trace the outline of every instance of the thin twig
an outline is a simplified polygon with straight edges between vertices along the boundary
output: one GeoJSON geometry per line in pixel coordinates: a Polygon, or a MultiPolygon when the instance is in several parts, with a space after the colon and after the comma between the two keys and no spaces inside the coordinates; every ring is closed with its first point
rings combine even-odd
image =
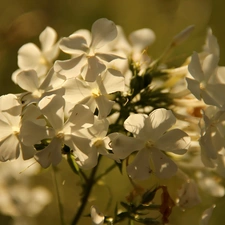
{"type": "Polygon", "coordinates": [[[53,177],[53,179],[55,186],[56,193],[58,206],[60,219],[61,223],[61,225],[65,225],[64,216],[63,207],[60,196],[58,186],[56,175],[56,170],[58,169],[54,166],[52,166],[53,170],[52,169],[53,173],[52,171],[53,177]]]}
{"type": "Polygon", "coordinates": [[[93,187],[95,183],[95,176],[99,165],[99,161],[98,163],[93,169],[89,177],[85,186],[86,188],[84,192],[84,194],[81,200],[81,204],[77,212],[72,221],[71,225],[76,225],[80,219],[82,215],[86,205],[91,192],[93,187]]]}

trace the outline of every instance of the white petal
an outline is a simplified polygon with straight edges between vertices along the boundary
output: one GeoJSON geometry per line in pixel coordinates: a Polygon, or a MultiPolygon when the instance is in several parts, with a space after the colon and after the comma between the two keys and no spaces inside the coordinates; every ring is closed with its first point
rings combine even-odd
{"type": "MultiPolygon", "coordinates": [[[[36,105],[32,104],[28,105],[25,109],[24,107],[22,122],[22,123],[27,120],[36,120],[35,123],[38,121],[43,121],[43,119],[39,119],[37,121],[37,118],[39,118],[42,114],[40,110],[36,105]]],[[[42,124],[45,125],[45,124],[46,123],[42,124]]]]}
{"type": "Polygon", "coordinates": [[[117,29],[115,24],[111,21],[107,19],[103,18],[96,20],[95,22],[92,26],[91,32],[92,34],[92,41],[91,45],[94,49],[98,49],[105,45],[106,43],[110,42],[116,38],[117,34],[117,29]]]}
{"type": "Polygon", "coordinates": [[[161,150],[168,151],[172,152],[176,154],[184,154],[187,150],[190,144],[191,140],[189,136],[184,132],[183,131],[178,129],[174,129],[167,132],[155,143],[155,146],[161,150]]]}
{"type": "Polygon", "coordinates": [[[207,81],[209,80],[210,76],[212,76],[216,71],[214,70],[216,70],[218,65],[219,57],[216,56],[212,54],[209,55],[205,58],[203,62],[202,69],[204,73],[205,78],[203,78],[207,81]]]}
{"type": "Polygon", "coordinates": [[[225,90],[225,85],[223,84],[208,84],[206,88],[203,90],[202,90],[201,94],[202,98],[206,104],[213,105],[219,107],[219,108],[224,105],[224,101],[223,94],[225,90]]]}
{"type": "MultiPolygon", "coordinates": [[[[90,144],[91,141],[89,139],[82,137],[76,136],[75,134],[71,134],[69,135],[65,135],[64,142],[65,140],[65,142],[75,153],[76,155],[76,150],[79,149],[79,151],[84,153],[87,156],[89,153],[91,149],[90,144]]],[[[84,161],[81,159],[80,157],[80,161],[84,161]]]]}
{"type": "Polygon", "coordinates": [[[19,157],[20,151],[19,141],[15,135],[10,135],[4,140],[0,143],[0,161],[4,162],[5,161],[9,160],[16,159],[19,157]]]}
{"type": "Polygon", "coordinates": [[[46,168],[50,166],[52,164],[55,166],[60,163],[60,162],[62,158],[61,150],[62,148],[62,140],[57,138],[53,138],[51,142],[47,147],[42,150],[38,151],[34,157],[39,164],[44,168],[46,168]]]}
{"type": "Polygon", "coordinates": [[[22,106],[19,102],[17,96],[12,94],[6,94],[8,95],[4,95],[0,96],[0,111],[9,113],[10,114],[14,116],[19,116],[21,113],[22,106]]]}
{"type": "Polygon", "coordinates": [[[188,84],[188,88],[195,97],[199,100],[201,100],[201,94],[200,83],[196,80],[188,78],[186,78],[187,84],[188,84]]]}
{"type": "Polygon", "coordinates": [[[109,137],[111,141],[109,144],[113,151],[115,155],[121,159],[124,159],[128,157],[132,152],[137,151],[143,148],[144,144],[144,142],[138,139],[132,137],[128,137],[125,135],[117,133],[112,133],[108,135],[108,139],[109,137]]]}
{"type": "Polygon", "coordinates": [[[101,59],[105,61],[110,62],[116,59],[125,59],[125,58],[118,55],[113,54],[109,53],[99,53],[101,52],[94,54],[101,59]]]}
{"type": "Polygon", "coordinates": [[[192,56],[190,64],[188,66],[189,73],[191,74],[194,79],[200,82],[204,80],[204,74],[202,70],[198,54],[195,51],[192,56]]]}
{"type": "Polygon", "coordinates": [[[33,121],[27,120],[23,122],[20,131],[20,137],[23,144],[27,146],[31,146],[38,143],[42,140],[48,137],[47,134],[46,127],[44,126],[39,125],[33,121]]]}
{"type": "Polygon", "coordinates": [[[55,95],[51,95],[45,97],[40,101],[38,105],[40,109],[42,112],[54,129],[58,131],[62,129],[64,122],[64,113],[65,101],[61,96],[55,95]]]}
{"type": "Polygon", "coordinates": [[[13,133],[12,127],[7,123],[5,121],[1,120],[0,121],[0,141],[4,140],[6,138],[13,133]]]}
{"type": "Polygon", "coordinates": [[[104,138],[106,135],[108,131],[109,123],[107,119],[98,119],[95,115],[94,121],[94,125],[91,127],[87,129],[83,129],[86,136],[86,137],[91,138],[96,137],[100,138],[104,138]]]}
{"type": "MultiPolygon", "coordinates": [[[[143,129],[145,122],[145,120],[149,117],[145,114],[133,114],[131,115],[125,120],[124,124],[124,128],[128,131],[134,134],[134,135],[138,135],[141,130],[142,129],[143,129]]],[[[145,139],[144,137],[143,139],[145,139]]]]}
{"type": "Polygon", "coordinates": [[[84,37],[76,35],[74,35],[67,38],[63,38],[60,42],[59,46],[62,51],[69,54],[76,55],[80,55],[87,51],[88,50],[87,43],[84,37]]]}
{"type": "Polygon", "coordinates": [[[95,206],[91,206],[91,212],[92,224],[95,225],[103,225],[104,223],[104,216],[95,206]]]}
{"type": "MultiPolygon", "coordinates": [[[[76,161],[77,163],[82,169],[89,170],[93,168],[97,165],[98,161],[98,151],[97,153],[96,149],[92,148],[91,150],[90,148],[90,151],[88,155],[85,156],[87,157],[82,157],[84,159],[81,161],[78,160],[76,161]]],[[[80,160],[81,156],[80,152],[79,154],[77,154],[78,157],[80,160]]],[[[75,154],[78,153],[78,149],[76,149],[75,154]]]]}
{"type": "Polygon", "coordinates": [[[159,150],[155,148],[151,148],[151,153],[152,161],[154,165],[154,171],[157,177],[162,179],[166,179],[170,178],[176,174],[178,166],[177,168],[177,166],[169,157],[164,154],[159,150]]]}
{"type": "Polygon", "coordinates": [[[87,106],[79,104],[77,104],[72,110],[72,112],[69,118],[69,122],[71,122],[73,127],[72,126],[73,131],[78,130],[82,128],[88,128],[93,125],[94,121],[94,116],[92,112],[87,106]]]}
{"type": "Polygon", "coordinates": [[[57,38],[57,34],[55,30],[54,29],[50,27],[46,27],[44,31],[40,34],[39,38],[42,48],[43,51],[46,51],[50,49],[55,43],[57,38]]]}
{"type": "Polygon", "coordinates": [[[90,46],[91,40],[91,32],[89,30],[85,29],[80,29],[74,32],[74,33],[69,36],[70,37],[76,36],[80,36],[84,38],[86,40],[87,46],[90,46]]]}
{"type": "Polygon", "coordinates": [[[202,146],[201,148],[201,160],[202,162],[206,167],[215,168],[216,165],[214,161],[210,158],[208,156],[206,153],[206,152],[202,146]]]}
{"type": "Polygon", "coordinates": [[[90,140],[86,138],[80,137],[73,134],[71,135],[65,135],[65,136],[64,140],[66,145],[67,145],[73,150],[73,154],[78,158],[79,164],[80,165],[82,166],[83,162],[84,162],[89,159],[88,158],[91,151],[90,142],[90,140]]]}
{"type": "Polygon", "coordinates": [[[145,28],[143,29],[137,30],[133,32],[129,35],[129,39],[134,48],[140,51],[144,50],[144,49],[152,44],[155,40],[155,33],[150,29],[145,28]]]}
{"type": "Polygon", "coordinates": [[[175,124],[176,120],[176,119],[171,110],[167,110],[163,108],[159,108],[150,113],[148,118],[145,120],[145,124],[143,128],[138,135],[140,138],[145,135],[152,141],[156,141],[157,140],[170,128],[175,124]]]}
{"type": "Polygon", "coordinates": [[[16,76],[23,70],[20,69],[16,69],[18,70],[14,71],[11,77],[12,81],[16,84],[17,84],[16,80],[16,76]]]}
{"type": "MultiPolygon", "coordinates": [[[[20,117],[22,109],[22,106],[18,100],[17,96],[12,94],[8,94],[0,97],[0,110],[6,119],[7,119],[8,123],[14,127],[15,127],[19,128],[20,124],[21,117],[20,117]]],[[[5,119],[4,121],[6,122],[5,119]]]]}
{"type": "Polygon", "coordinates": [[[214,205],[204,211],[201,217],[200,225],[208,225],[210,219],[212,215],[212,213],[215,207],[216,207],[215,203],[214,205]]]}
{"type": "Polygon", "coordinates": [[[152,172],[152,170],[150,167],[150,154],[149,150],[144,148],[145,149],[140,150],[136,156],[132,163],[130,163],[127,167],[127,172],[129,176],[130,177],[135,180],[144,180],[148,178],[152,172]]]}
{"type": "Polygon", "coordinates": [[[87,58],[87,63],[82,69],[81,75],[85,81],[90,82],[94,82],[97,78],[97,76],[101,74],[105,69],[106,67],[97,57],[93,56],[87,58]]]}
{"type": "Polygon", "coordinates": [[[22,143],[20,143],[21,147],[22,155],[24,160],[27,160],[31,158],[35,155],[36,151],[34,147],[32,146],[27,146],[22,143]]]}
{"type": "Polygon", "coordinates": [[[211,131],[207,132],[200,138],[199,143],[201,147],[202,151],[204,151],[205,158],[206,157],[207,157],[211,159],[216,159],[217,157],[217,151],[214,146],[212,142],[212,138],[211,135],[214,135],[209,132],[211,131]]]}
{"type": "MultiPolygon", "coordinates": [[[[218,154],[217,165],[216,170],[218,174],[224,178],[225,178],[225,160],[224,155],[218,154]]],[[[216,166],[211,166],[212,168],[216,166]]]]}
{"type": "Polygon", "coordinates": [[[54,45],[48,50],[44,52],[43,53],[44,58],[46,59],[49,65],[48,66],[53,64],[53,62],[57,57],[58,56],[60,51],[59,46],[59,42],[56,42],[55,45],[54,45]]]}
{"type": "Polygon", "coordinates": [[[35,45],[33,43],[29,43],[24,45],[19,49],[18,54],[18,66],[22,69],[32,69],[36,67],[40,62],[41,52],[39,48],[35,45]]]}
{"type": "Polygon", "coordinates": [[[87,97],[91,96],[91,91],[90,87],[87,82],[84,81],[76,78],[71,78],[73,79],[68,79],[63,85],[63,86],[65,89],[65,93],[64,97],[66,100],[67,101],[71,102],[76,103],[82,100],[87,97]]]}
{"type": "Polygon", "coordinates": [[[184,183],[179,191],[179,206],[185,209],[186,208],[190,208],[200,203],[201,201],[198,191],[198,188],[196,184],[193,180],[188,180],[188,181],[184,183]]]}
{"type": "Polygon", "coordinates": [[[45,78],[41,84],[39,88],[40,89],[45,91],[49,91],[56,88],[62,87],[62,85],[65,81],[66,80],[65,76],[59,74],[55,72],[53,68],[51,68],[47,74],[45,78]]]}
{"type": "Polygon", "coordinates": [[[99,115],[98,113],[99,119],[101,119],[106,118],[109,114],[110,113],[113,106],[115,102],[108,99],[106,96],[101,95],[95,98],[95,99],[97,106],[97,107],[99,111],[99,115]]]}
{"type": "Polygon", "coordinates": [[[210,28],[208,28],[207,37],[206,44],[205,49],[206,47],[206,51],[207,51],[211,54],[213,54],[217,56],[221,55],[220,54],[220,51],[217,39],[212,33],[212,29],[210,28]]]}
{"type": "Polygon", "coordinates": [[[85,60],[81,60],[83,59],[83,55],[80,55],[80,56],[67,60],[59,60],[55,61],[54,66],[54,71],[58,73],[64,75],[68,78],[73,78],[78,76],[79,74],[80,76],[81,69],[84,65],[85,62],[86,64],[86,58],[85,60]]]}
{"type": "Polygon", "coordinates": [[[37,90],[38,90],[39,84],[39,80],[37,74],[35,70],[26,70],[21,72],[17,75],[16,80],[17,84],[23,89],[27,91],[32,93],[33,92],[37,90]]]}
{"type": "MultiPolygon", "coordinates": [[[[102,84],[106,90],[108,94],[113,93],[119,91],[124,91],[125,87],[125,84],[124,77],[120,71],[118,70],[113,69],[109,68],[102,76],[103,81],[102,84]]],[[[100,90],[104,88],[99,87],[100,90]]]]}

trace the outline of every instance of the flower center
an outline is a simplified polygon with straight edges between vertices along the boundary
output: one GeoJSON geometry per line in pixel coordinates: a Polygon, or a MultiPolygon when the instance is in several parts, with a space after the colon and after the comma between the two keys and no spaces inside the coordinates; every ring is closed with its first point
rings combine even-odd
{"type": "Polygon", "coordinates": [[[201,82],[200,85],[200,89],[203,90],[204,90],[206,86],[204,82],[201,82]]]}
{"type": "Polygon", "coordinates": [[[145,147],[149,149],[152,147],[154,146],[152,145],[154,145],[152,141],[148,141],[145,143],[145,147]]]}
{"type": "Polygon", "coordinates": [[[32,94],[33,97],[39,99],[42,95],[44,91],[42,90],[35,90],[32,94]]]}
{"type": "Polygon", "coordinates": [[[14,135],[18,135],[20,131],[20,128],[15,126],[13,126],[12,129],[14,135]]]}
{"type": "Polygon", "coordinates": [[[59,131],[56,135],[57,138],[59,139],[63,139],[64,137],[64,133],[60,132],[59,131]]]}
{"type": "Polygon", "coordinates": [[[101,94],[98,88],[94,88],[93,90],[92,88],[92,96],[95,98],[99,97],[101,94]]]}
{"type": "Polygon", "coordinates": [[[94,146],[98,148],[99,147],[103,145],[104,145],[104,143],[102,139],[97,139],[93,144],[94,146]]]}

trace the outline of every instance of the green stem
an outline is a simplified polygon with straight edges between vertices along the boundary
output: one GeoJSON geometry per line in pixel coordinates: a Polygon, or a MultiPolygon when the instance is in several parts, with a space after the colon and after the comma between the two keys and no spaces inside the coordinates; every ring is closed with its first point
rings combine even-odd
{"type": "Polygon", "coordinates": [[[54,166],[52,166],[53,170],[52,169],[53,173],[52,172],[53,176],[53,180],[55,185],[57,200],[58,205],[59,213],[61,224],[61,225],[65,225],[63,214],[64,214],[63,209],[63,207],[60,196],[59,191],[57,180],[56,175],[57,168],[54,166]]]}
{"type": "Polygon", "coordinates": [[[100,159],[99,157],[99,161],[98,163],[93,169],[87,181],[85,187],[87,188],[84,190],[84,194],[81,200],[81,204],[77,212],[72,221],[71,225],[76,225],[80,219],[81,215],[82,215],[84,210],[93,187],[95,183],[95,176],[99,165],[100,159]]]}

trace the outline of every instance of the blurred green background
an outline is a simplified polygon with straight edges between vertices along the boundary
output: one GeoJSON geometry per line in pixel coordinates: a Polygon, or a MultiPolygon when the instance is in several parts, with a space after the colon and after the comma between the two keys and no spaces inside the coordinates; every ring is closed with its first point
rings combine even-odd
{"type": "MultiPolygon", "coordinates": [[[[11,82],[11,75],[17,68],[17,51],[24,43],[33,42],[39,45],[38,37],[41,31],[47,26],[53,27],[57,32],[59,37],[67,36],[79,29],[83,28],[90,29],[93,22],[99,18],[105,17],[112,20],[117,24],[122,26],[127,35],[134,30],[144,28],[150,28],[156,33],[156,41],[150,48],[150,54],[154,57],[159,56],[170,42],[173,36],[189,25],[195,24],[195,30],[188,40],[174,51],[171,57],[171,65],[176,66],[194,51],[200,51],[204,43],[207,27],[211,27],[215,36],[217,37],[221,51],[220,65],[225,65],[225,40],[224,42],[225,31],[224,27],[225,15],[224,11],[225,5],[225,0],[125,0],[81,0],[6,0],[0,0],[1,13],[0,16],[0,94],[17,93],[21,91],[11,82]]],[[[65,185],[61,185],[61,192],[65,209],[66,222],[70,221],[77,207],[79,196],[81,190],[77,184],[79,179],[74,179],[74,175],[65,163],[61,163],[59,170],[59,184],[65,181],[65,185]]],[[[131,190],[125,176],[120,176],[118,171],[106,178],[107,187],[103,185],[99,185],[98,190],[94,190],[100,205],[100,209],[105,209],[107,204],[106,200],[108,196],[112,196],[114,204],[117,200],[120,200],[131,190]],[[114,190],[111,194],[109,187],[114,190]]],[[[180,210],[175,209],[175,213],[171,224],[177,225],[198,224],[197,219],[204,208],[199,207],[187,211],[186,214],[181,216],[180,210]]],[[[54,198],[53,203],[46,208],[37,220],[37,224],[52,224],[59,225],[60,223],[57,210],[56,199],[54,198]]],[[[223,211],[225,207],[225,200],[222,198],[217,201],[217,207],[213,215],[213,219],[210,224],[220,224],[221,219],[225,217],[223,211]]],[[[50,189],[54,195],[55,191],[51,176],[51,171],[47,171],[35,178],[35,182],[46,185],[50,189]]],[[[88,218],[81,224],[91,224],[88,218]]]]}

